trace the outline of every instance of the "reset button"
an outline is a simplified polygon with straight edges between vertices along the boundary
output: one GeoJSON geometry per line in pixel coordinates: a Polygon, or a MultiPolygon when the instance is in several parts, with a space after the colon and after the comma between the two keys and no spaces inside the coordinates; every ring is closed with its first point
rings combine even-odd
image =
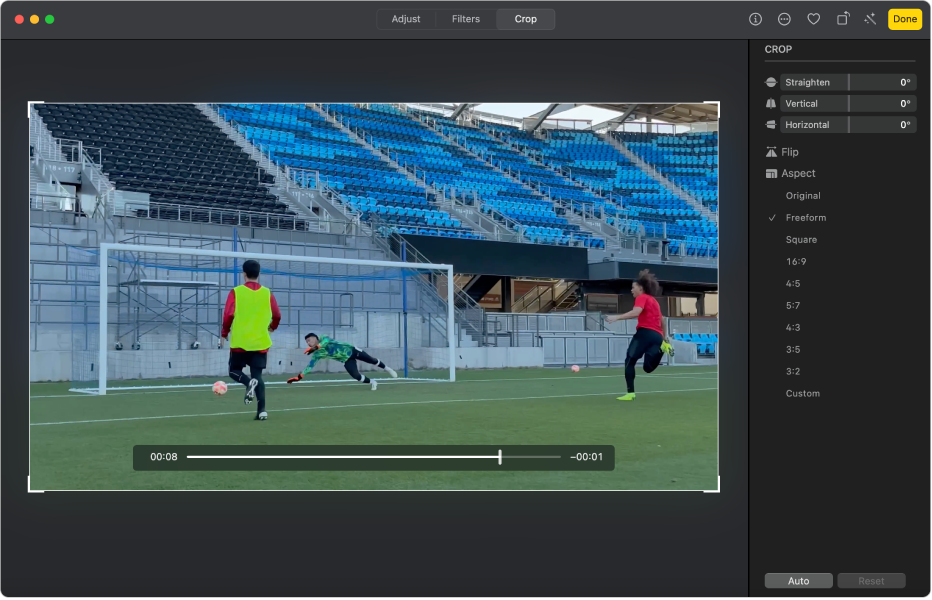
{"type": "Polygon", "coordinates": [[[878,588],[897,589],[905,587],[905,574],[901,573],[840,573],[838,576],[838,587],[846,589],[874,589],[878,588]]]}

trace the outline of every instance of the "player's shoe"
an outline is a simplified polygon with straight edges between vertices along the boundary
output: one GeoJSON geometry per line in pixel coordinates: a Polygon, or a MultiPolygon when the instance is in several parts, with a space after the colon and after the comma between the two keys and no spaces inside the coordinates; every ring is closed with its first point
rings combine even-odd
{"type": "Polygon", "coordinates": [[[669,355],[672,358],[674,355],[674,349],[672,345],[668,341],[664,340],[661,344],[660,348],[661,348],[662,353],[669,355]]]}
{"type": "Polygon", "coordinates": [[[375,380],[371,380],[371,389],[372,391],[376,391],[378,386],[377,382],[375,380]]]}
{"type": "Polygon", "coordinates": [[[631,401],[635,400],[635,393],[631,392],[633,393],[627,393],[624,395],[616,398],[617,400],[624,401],[631,401]]]}
{"type": "Polygon", "coordinates": [[[244,402],[247,406],[254,400],[256,399],[256,395],[255,390],[258,384],[258,380],[253,378],[250,381],[247,387],[247,390],[244,398],[244,402]]]}
{"type": "Polygon", "coordinates": [[[397,372],[389,367],[385,366],[385,371],[393,378],[398,378],[398,376],[397,372]]]}
{"type": "Polygon", "coordinates": [[[266,410],[262,412],[258,413],[255,419],[256,420],[267,420],[268,416],[266,410]]]}

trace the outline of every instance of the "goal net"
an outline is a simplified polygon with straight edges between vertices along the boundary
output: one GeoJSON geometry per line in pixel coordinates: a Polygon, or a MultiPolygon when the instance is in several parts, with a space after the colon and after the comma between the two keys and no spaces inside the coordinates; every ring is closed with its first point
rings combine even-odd
{"type": "MultiPolygon", "coordinates": [[[[72,345],[72,389],[100,394],[127,388],[208,387],[218,380],[228,381],[229,342],[220,340],[225,302],[232,287],[244,283],[242,265],[249,258],[261,264],[260,284],[271,289],[281,311],[281,323],[271,335],[272,343],[264,375],[269,386],[279,384],[307,367],[305,334],[312,333],[357,346],[399,373],[399,381],[451,381],[455,379],[455,322],[451,266],[444,265],[265,254],[102,243],[97,264],[81,265],[80,279],[93,283],[84,292],[84,302],[74,302],[72,345]]],[[[359,384],[346,373],[342,362],[321,360],[300,385],[359,384]]],[[[360,362],[357,367],[375,381],[390,377],[377,367],[360,362]]]]}

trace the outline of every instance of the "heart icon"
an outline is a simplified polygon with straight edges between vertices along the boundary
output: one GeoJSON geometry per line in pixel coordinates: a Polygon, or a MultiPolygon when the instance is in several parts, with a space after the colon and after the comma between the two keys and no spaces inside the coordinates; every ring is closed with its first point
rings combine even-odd
{"type": "Polygon", "coordinates": [[[820,19],[820,15],[817,13],[809,13],[807,16],[809,22],[813,25],[817,24],[818,23],[820,19]]]}

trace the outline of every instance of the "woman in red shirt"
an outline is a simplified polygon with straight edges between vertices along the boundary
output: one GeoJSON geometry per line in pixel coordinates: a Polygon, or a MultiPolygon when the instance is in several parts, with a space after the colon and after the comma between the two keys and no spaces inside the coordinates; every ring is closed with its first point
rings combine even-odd
{"type": "Polygon", "coordinates": [[[633,309],[626,313],[607,317],[605,322],[612,323],[620,320],[637,319],[637,330],[629,343],[625,364],[625,376],[628,392],[616,399],[626,401],[635,400],[634,380],[635,376],[635,366],[638,360],[643,357],[643,368],[646,373],[651,373],[658,367],[664,354],[674,355],[672,347],[666,339],[665,327],[659,304],[655,298],[661,294],[661,288],[654,275],[645,269],[640,272],[636,281],[632,282],[631,292],[635,300],[633,309]]]}

